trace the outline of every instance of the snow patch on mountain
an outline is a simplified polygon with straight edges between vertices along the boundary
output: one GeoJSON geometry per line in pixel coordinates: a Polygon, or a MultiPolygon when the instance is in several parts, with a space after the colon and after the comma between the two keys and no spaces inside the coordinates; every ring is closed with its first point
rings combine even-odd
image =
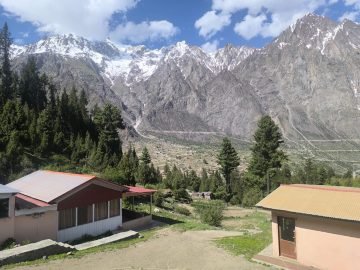
{"type": "Polygon", "coordinates": [[[255,49],[244,47],[227,46],[213,53],[207,53],[200,48],[195,46],[189,46],[185,41],[179,42],[172,46],[151,50],[142,45],[138,46],[130,46],[113,43],[111,40],[102,41],[90,41],[81,37],[70,34],[68,35],[58,35],[43,39],[33,44],[22,46],[16,45],[12,45],[12,58],[36,54],[55,54],[66,58],[89,59],[93,61],[99,68],[103,77],[113,85],[116,79],[121,77],[125,84],[129,86],[138,82],[147,80],[156,70],[161,62],[174,61],[182,72],[188,60],[195,61],[199,64],[207,68],[212,72],[216,74],[225,69],[232,70],[251,54],[255,49]]]}

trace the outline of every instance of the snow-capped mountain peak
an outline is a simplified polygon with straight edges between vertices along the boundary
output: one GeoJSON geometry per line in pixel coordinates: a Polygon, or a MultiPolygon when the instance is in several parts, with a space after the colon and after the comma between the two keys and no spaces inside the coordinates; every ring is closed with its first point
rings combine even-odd
{"type": "Polygon", "coordinates": [[[159,49],[149,49],[142,45],[136,46],[131,46],[118,44],[108,39],[104,41],[90,41],[86,39],[72,34],[67,35],[56,35],[41,40],[33,44],[23,46],[15,45],[12,46],[12,58],[38,54],[55,54],[66,58],[89,59],[93,61],[99,68],[104,78],[112,85],[118,77],[121,77],[126,85],[131,85],[138,82],[147,80],[156,70],[161,63],[169,61],[174,61],[182,70],[182,65],[186,64],[190,59],[207,68],[213,73],[217,73],[224,69],[232,69],[252,53],[254,49],[243,47],[228,46],[213,53],[207,53],[197,46],[190,46],[184,40],[173,45],[159,49]]]}

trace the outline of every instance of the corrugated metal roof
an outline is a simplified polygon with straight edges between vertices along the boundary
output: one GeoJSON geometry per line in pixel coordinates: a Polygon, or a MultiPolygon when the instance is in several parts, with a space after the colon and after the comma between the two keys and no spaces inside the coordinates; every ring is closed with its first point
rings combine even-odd
{"type": "Polygon", "coordinates": [[[273,210],[278,210],[311,215],[338,219],[356,221],[360,221],[360,188],[337,187],[331,186],[305,185],[282,185],[261,201],[255,206],[273,210]]]}
{"type": "Polygon", "coordinates": [[[23,200],[36,206],[43,207],[51,206],[49,204],[44,202],[30,197],[19,193],[20,194],[16,194],[15,198],[23,200]]]}
{"type": "Polygon", "coordinates": [[[151,189],[147,189],[143,187],[128,186],[124,186],[129,189],[126,191],[125,192],[125,196],[128,197],[135,196],[146,195],[150,195],[156,192],[156,190],[151,189]]]}
{"type": "Polygon", "coordinates": [[[0,184],[0,194],[13,194],[18,193],[18,190],[15,189],[4,185],[0,184]]]}
{"type": "Polygon", "coordinates": [[[97,178],[93,175],[77,174],[48,171],[43,170],[39,170],[8,184],[7,183],[7,187],[13,188],[17,189],[21,193],[25,195],[42,201],[48,203],[62,195],[85,183],[90,180],[97,178]]]}

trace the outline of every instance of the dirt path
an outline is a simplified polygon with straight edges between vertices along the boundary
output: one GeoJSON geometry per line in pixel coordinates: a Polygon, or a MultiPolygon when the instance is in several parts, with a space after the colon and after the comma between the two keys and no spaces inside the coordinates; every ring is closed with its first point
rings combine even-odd
{"type": "Polygon", "coordinates": [[[165,269],[170,270],[181,269],[207,269],[205,270],[217,269],[266,270],[271,269],[262,265],[250,262],[240,256],[233,256],[215,245],[211,240],[221,237],[232,236],[240,234],[239,232],[220,231],[195,231],[179,232],[166,228],[161,230],[151,239],[145,242],[140,243],[125,249],[116,250],[107,252],[91,254],[79,259],[75,259],[55,260],[39,266],[27,267],[21,267],[16,269],[42,269],[46,270],[65,269],[81,269],[85,270],[96,269],[128,269],[159,270],[165,269]]]}

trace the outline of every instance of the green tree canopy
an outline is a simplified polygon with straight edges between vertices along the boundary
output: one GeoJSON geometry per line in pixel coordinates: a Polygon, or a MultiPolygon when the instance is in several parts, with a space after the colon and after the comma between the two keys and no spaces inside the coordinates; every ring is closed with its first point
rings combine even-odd
{"type": "Polygon", "coordinates": [[[220,171],[222,174],[225,180],[226,184],[226,189],[227,193],[231,194],[231,185],[230,176],[233,170],[234,170],[238,167],[240,163],[240,159],[235,149],[232,145],[230,140],[228,138],[224,138],[222,143],[220,152],[217,158],[218,158],[218,163],[220,166],[220,171]]]}
{"type": "Polygon", "coordinates": [[[266,115],[261,118],[258,123],[258,127],[256,131],[254,136],[255,144],[251,149],[252,153],[251,160],[248,169],[251,173],[262,178],[266,175],[269,169],[274,168],[281,168],[282,162],[287,158],[284,152],[278,148],[283,142],[281,133],[278,127],[275,123],[270,116],[266,115]]]}

